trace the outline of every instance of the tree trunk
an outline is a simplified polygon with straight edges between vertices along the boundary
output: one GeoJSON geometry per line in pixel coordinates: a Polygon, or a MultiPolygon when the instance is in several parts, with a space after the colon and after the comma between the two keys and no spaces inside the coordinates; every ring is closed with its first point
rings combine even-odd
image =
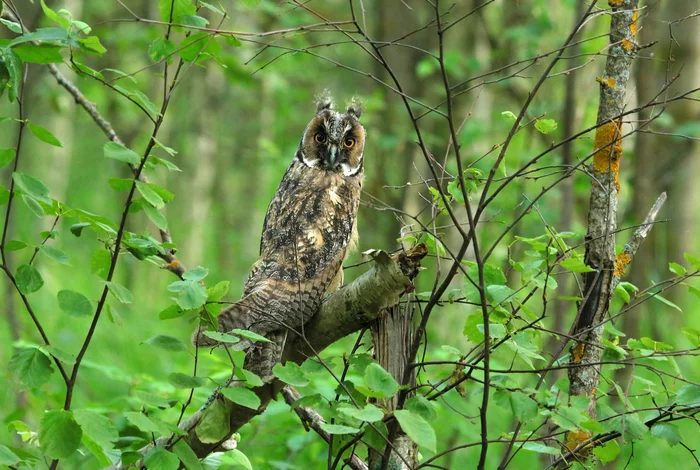
{"type": "MultiPolygon", "coordinates": [[[[411,339],[414,335],[413,320],[413,306],[410,302],[403,305],[397,305],[391,308],[374,322],[371,327],[374,347],[374,355],[379,364],[394,377],[400,385],[403,378],[403,374],[410,359],[411,339]]],[[[417,465],[418,453],[417,445],[402,432],[398,432],[392,444],[401,456],[397,457],[397,452],[392,451],[387,468],[399,470],[410,470],[417,465]]],[[[389,399],[378,399],[378,405],[389,413],[397,409],[398,394],[389,399]]],[[[370,450],[369,459],[369,470],[376,470],[382,467],[382,455],[378,452],[370,450]]],[[[415,384],[415,370],[413,368],[409,384],[412,388],[415,384]]]]}
{"type": "MultiPolygon", "coordinates": [[[[610,30],[610,47],[603,76],[599,77],[600,94],[595,141],[595,153],[591,170],[594,176],[591,186],[585,263],[595,271],[583,274],[584,294],[574,331],[578,338],[571,350],[571,362],[580,366],[569,369],[570,397],[583,396],[590,398],[588,414],[595,420],[595,393],[599,384],[601,349],[603,327],[600,323],[604,320],[613,291],[615,275],[627,265],[622,258],[616,264],[615,251],[615,234],[617,227],[617,194],[619,190],[619,172],[622,154],[622,120],[615,118],[624,111],[626,100],[626,88],[636,50],[635,38],[638,0],[622,0],[613,6],[610,30]]],[[[591,436],[586,432],[572,433],[568,434],[567,445],[571,450],[591,436]]]]}

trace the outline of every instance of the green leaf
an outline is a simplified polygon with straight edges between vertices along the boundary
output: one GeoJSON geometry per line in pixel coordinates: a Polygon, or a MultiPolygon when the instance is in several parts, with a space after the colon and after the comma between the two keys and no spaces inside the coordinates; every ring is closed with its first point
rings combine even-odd
{"type": "Polygon", "coordinates": [[[126,191],[130,190],[134,182],[134,179],[124,178],[111,178],[107,180],[109,185],[112,189],[119,191],[126,191]]]}
{"type": "Polygon", "coordinates": [[[53,372],[51,361],[46,355],[37,348],[32,347],[17,349],[10,359],[8,367],[10,374],[20,383],[29,388],[38,387],[48,382],[53,372]]]}
{"type": "Polygon", "coordinates": [[[501,115],[511,121],[516,121],[517,119],[517,117],[513,112],[509,111],[504,111],[500,113],[502,114],[501,115]]]}
{"type": "Polygon", "coordinates": [[[415,443],[433,452],[436,452],[436,436],[434,431],[430,424],[419,415],[413,413],[407,410],[398,410],[393,413],[402,429],[415,443]]]}
{"type": "Polygon", "coordinates": [[[207,277],[209,273],[209,270],[200,266],[196,268],[188,271],[183,274],[183,278],[187,280],[194,281],[200,281],[207,277]]]}
{"type": "Polygon", "coordinates": [[[229,289],[230,283],[229,281],[220,281],[214,286],[207,289],[207,297],[208,301],[212,302],[219,301],[227,294],[229,289]]]}
{"type": "Polygon", "coordinates": [[[221,399],[215,399],[205,411],[199,423],[195,428],[195,432],[200,441],[204,443],[217,443],[221,440],[229,435],[230,431],[230,424],[229,411],[221,399]]]}
{"type": "Polygon", "coordinates": [[[97,36],[89,36],[87,37],[78,39],[78,43],[81,45],[81,49],[85,52],[89,53],[93,53],[96,55],[103,55],[107,50],[101,43],[97,36]]]}
{"type": "Polygon", "coordinates": [[[257,6],[261,1],[262,0],[241,0],[241,3],[243,3],[243,5],[249,8],[253,8],[257,6]]]}
{"type": "Polygon", "coordinates": [[[681,265],[677,263],[673,262],[669,263],[669,270],[673,273],[679,276],[686,274],[686,269],[681,265]]]}
{"type": "Polygon", "coordinates": [[[48,456],[54,459],[60,459],[69,457],[77,450],[80,444],[82,432],[75,420],[71,412],[62,410],[58,411],[50,411],[45,414],[41,422],[39,434],[39,440],[42,451],[48,456]]]}
{"type": "Polygon", "coordinates": [[[162,115],[161,114],[159,108],[149,99],[147,95],[146,95],[140,91],[134,91],[130,93],[130,96],[134,97],[146,110],[158,116],[162,115]]]}
{"type": "Polygon", "coordinates": [[[161,431],[161,427],[147,416],[140,412],[123,412],[124,416],[134,425],[140,430],[147,433],[158,433],[161,431]]]}
{"type": "Polygon", "coordinates": [[[135,390],[134,395],[144,404],[153,405],[164,409],[171,408],[171,401],[167,400],[167,399],[157,395],[139,390],[135,390]]]}
{"type": "Polygon", "coordinates": [[[76,360],[76,356],[75,355],[62,350],[52,345],[47,346],[45,345],[40,348],[40,349],[62,362],[66,364],[71,365],[75,364],[76,360]]]}
{"type": "Polygon", "coordinates": [[[214,41],[213,37],[210,37],[207,33],[201,32],[193,34],[188,37],[184,38],[179,47],[179,54],[183,61],[188,62],[192,62],[198,58],[207,45],[209,41],[214,41]]]}
{"type": "Polygon", "coordinates": [[[44,285],[44,281],[40,273],[32,265],[24,264],[19,266],[15,275],[15,281],[20,292],[25,295],[28,295],[37,291],[44,285]]]}
{"type": "Polygon", "coordinates": [[[69,261],[69,257],[61,250],[52,246],[47,245],[43,245],[39,247],[40,252],[49,258],[59,263],[66,265],[70,265],[69,261]]]}
{"type": "Polygon", "coordinates": [[[252,391],[246,388],[234,387],[232,388],[225,388],[221,389],[221,393],[227,398],[233,402],[239,405],[255,410],[259,408],[261,403],[259,397],[252,391]]]}
{"type": "Polygon", "coordinates": [[[652,298],[653,298],[677,310],[682,313],[682,312],[681,308],[674,303],[658,294],[652,294],[652,298]]]}
{"type": "Polygon", "coordinates": [[[620,297],[623,301],[626,304],[630,303],[631,299],[631,297],[628,291],[622,286],[618,284],[615,289],[614,294],[620,297]]]}
{"type": "Polygon", "coordinates": [[[22,200],[25,205],[29,208],[34,215],[40,218],[44,216],[45,212],[41,204],[40,204],[34,199],[26,195],[22,195],[22,200]]]}
{"type": "Polygon", "coordinates": [[[669,423],[656,423],[651,429],[651,433],[653,437],[660,438],[666,440],[671,447],[675,446],[683,440],[680,430],[675,424],[669,423]]]}
{"type": "Polygon", "coordinates": [[[555,120],[551,119],[538,119],[535,123],[535,128],[543,134],[547,134],[557,129],[558,124],[555,120]]]}
{"type": "Polygon", "coordinates": [[[149,204],[143,204],[142,207],[148,218],[161,230],[166,231],[168,227],[168,223],[166,217],[156,208],[149,204]]]}
{"type": "Polygon", "coordinates": [[[150,470],[178,470],[180,463],[180,459],[174,454],[161,447],[153,447],[146,455],[144,458],[144,465],[150,470]]]}
{"type": "Polygon", "coordinates": [[[687,385],[678,390],[676,397],[675,402],[680,405],[692,405],[700,403],[700,386],[690,384],[692,385],[687,385]]]}
{"type": "Polygon", "coordinates": [[[168,382],[176,388],[186,389],[190,389],[197,388],[204,386],[206,383],[205,379],[180,373],[171,373],[168,377],[168,382]]]}
{"type": "Polygon", "coordinates": [[[586,265],[582,259],[578,258],[565,258],[560,264],[561,267],[568,270],[572,272],[580,273],[589,272],[594,272],[594,269],[586,265]]]}
{"type": "Polygon", "coordinates": [[[13,46],[35,41],[65,43],[68,39],[68,34],[66,30],[62,28],[40,28],[33,32],[26,33],[10,41],[9,45],[13,46]]]}
{"type": "Polygon", "coordinates": [[[684,253],[684,257],[691,265],[694,269],[699,270],[700,270],[700,258],[692,255],[688,253],[684,253]]]}
{"type": "Polygon", "coordinates": [[[392,376],[377,363],[371,363],[365,370],[364,379],[365,377],[365,383],[371,390],[379,393],[381,398],[385,398],[392,397],[398,390],[398,384],[392,376]]]}
{"type": "Polygon", "coordinates": [[[303,387],[309,384],[311,382],[298,364],[291,362],[287,362],[284,366],[280,363],[275,364],[272,371],[275,377],[288,384],[297,387],[303,387]]]}
{"type": "Polygon", "coordinates": [[[112,463],[111,459],[107,455],[105,451],[111,448],[104,448],[83,432],[81,439],[81,441],[85,446],[95,457],[101,468],[109,467],[112,463]]]}
{"type": "Polygon", "coordinates": [[[61,311],[70,315],[78,317],[85,317],[92,316],[93,310],[91,303],[83,294],[74,291],[66,290],[62,290],[57,293],[58,304],[61,311]]]}
{"type": "Polygon", "coordinates": [[[5,250],[8,251],[17,251],[25,248],[30,245],[28,245],[24,242],[17,240],[11,240],[5,244],[5,250]]]}
{"type": "Polygon", "coordinates": [[[133,294],[130,290],[118,283],[109,281],[104,281],[110,291],[115,297],[118,300],[122,303],[128,304],[133,302],[134,298],[133,294]]]}
{"type": "Polygon", "coordinates": [[[202,28],[206,27],[210,22],[205,18],[198,16],[187,15],[182,18],[182,24],[202,28]]]}
{"type": "Polygon", "coordinates": [[[197,456],[187,443],[183,440],[178,440],[174,445],[172,450],[173,450],[180,460],[185,466],[186,470],[204,470],[197,456]]]}
{"type": "Polygon", "coordinates": [[[236,335],[256,342],[265,342],[270,343],[273,342],[263,336],[248,330],[236,329],[232,329],[231,332],[236,335]]]}
{"type": "Polygon", "coordinates": [[[21,25],[15,22],[7,20],[3,18],[0,18],[0,23],[1,23],[8,27],[12,32],[20,34],[22,33],[22,30],[21,25]]]}
{"type": "Polygon", "coordinates": [[[424,397],[420,395],[416,396],[408,399],[405,404],[405,408],[414,413],[423,417],[427,421],[432,421],[437,418],[437,412],[436,412],[433,404],[424,397]]]}
{"type": "Polygon", "coordinates": [[[58,14],[50,8],[45,4],[44,0],[41,0],[41,6],[44,13],[47,17],[67,30],[71,25],[70,20],[58,14]]]}
{"type": "Polygon", "coordinates": [[[681,330],[686,337],[690,340],[694,347],[700,347],[700,330],[692,328],[682,328],[681,330]]]}
{"type": "Polygon", "coordinates": [[[360,432],[360,429],[355,428],[343,425],[339,425],[324,423],[319,424],[322,429],[330,434],[338,435],[349,434],[354,434],[360,432]]]}
{"type": "Polygon", "coordinates": [[[169,351],[176,352],[183,352],[188,350],[187,345],[179,339],[172,336],[166,335],[157,335],[144,341],[142,344],[148,344],[155,347],[169,351]]]}
{"type": "Polygon", "coordinates": [[[10,449],[3,445],[0,445],[0,465],[13,465],[20,461],[20,458],[11,451],[10,449]]]}
{"type": "Polygon", "coordinates": [[[90,268],[91,272],[95,274],[104,279],[107,277],[112,260],[112,256],[110,252],[101,248],[100,250],[95,251],[91,257],[90,268]]]}
{"type": "Polygon", "coordinates": [[[171,305],[159,313],[159,320],[166,320],[173,319],[181,317],[187,313],[187,312],[183,310],[177,305],[171,305]]]}
{"type": "Polygon", "coordinates": [[[83,434],[88,436],[99,445],[106,449],[111,449],[113,445],[119,438],[119,434],[116,428],[110,419],[102,415],[92,411],[86,410],[76,410],[73,412],[76,421],[81,427],[83,434]]]}
{"type": "MultiPolygon", "coordinates": [[[[259,376],[252,372],[242,369],[239,370],[245,381],[246,385],[253,387],[259,387],[265,384],[259,376]]],[[[238,376],[238,371],[237,374],[238,376]]]]}
{"type": "Polygon", "coordinates": [[[599,458],[603,464],[614,461],[620,453],[620,448],[618,443],[614,440],[608,442],[605,446],[599,447],[595,447],[593,451],[595,456],[599,458]]]}
{"type": "Polygon", "coordinates": [[[182,17],[189,15],[196,15],[196,8],[191,0],[159,0],[158,7],[161,21],[166,22],[170,22],[172,13],[172,23],[179,23],[182,21],[182,17]]]}
{"type": "Polygon", "coordinates": [[[174,164],[168,160],[157,157],[151,155],[151,160],[154,164],[161,165],[165,166],[169,171],[174,171],[181,172],[182,170],[174,164]]]}
{"type": "Polygon", "coordinates": [[[240,338],[232,335],[213,331],[203,331],[202,334],[210,338],[222,343],[236,343],[240,342],[240,338]]]}
{"type": "Polygon", "coordinates": [[[29,43],[30,44],[23,44],[14,48],[14,50],[17,55],[22,61],[30,63],[40,64],[63,63],[63,58],[60,52],[61,47],[48,44],[42,44],[38,45],[29,43]]]}
{"type": "Polygon", "coordinates": [[[116,142],[111,141],[106,143],[103,148],[104,157],[128,163],[133,165],[137,165],[140,163],[141,159],[137,153],[116,142]]]}
{"type": "Polygon", "coordinates": [[[63,143],[57,138],[49,131],[43,127],[32,123],[27,121],[27,126],[32,133],[38,138],[43,141],[51,145],[58,147],[63,147],[63,143]]]}
{"type": "Polygon", "coordinates": [[[242,452],[237,449],[233,450],[225,453],[222,457],[222,463],[224,463],[228,466],[233,466],[233,470],[239,470],[239,467],[248,470],[254,470],[248,458],[242,452]]]}
{"type": "Polygon", "coordinates": [[[178,305],[184,310],[196,309],[204,305],[207,299],[205,287],[198,282],[188,281],[183,281],[186,285],[179,293],[177,301],[178,305]]]}
{"type": "Polygon", "coordinates": [[[589,417],[578,409],[570,406],[562,406],[557,408],[555,414],[552,415],[553,422],[563,429],[570,430],[576,430],[581,423],[589,419],[589,417]]]}
{"type": "Polygon", "coordinates": [[[354,407],[344,406],[346,407],[338,407],[337,411],[345,415],[362,421],[371,422],[375,422],[383,419],[384,413],[381,409],[372,404],[368,404],[363,408],[359,409],[354,407]]]}
{"type": "Polygon", "coordinates": [[[164,59],[168,57],[171,62],[170,56],[174,54],[177,50],[174,44],[170,41],[164,38],[160,37],[153,42],[149,48],[148,52],[154,62],[159,62],[164,59]]]}
{"type": "Polygon", "coordinates": [[[556,448],[548,446],[541,442],[526,442],[520,447],[524,450],[532,451],[534,452],[552,455],[560,455],[560,450],[556,448]]]}
{"type": "Polygon", "coordinates": [[[14,149],[9,148],[7,149],[0,149],[0,169],[8,164],[14,159],[16,154],[14,149]]]}
{"type": "Polygon", "coordinates": [[[509,392],[509,399],[513,414],[518,420],[524,423],[528,422],[534,419],[538,416],[538,404],[526,394],[519,392],[509,392]]]}
{"type": "Polygon", "coordinates": [[[164,208],[165,203],[161,197],[146,184],[136,180],[136,186],[142,196],[152,205],[158,209],[164,208]]]}
{"type": "Polygon", "coordinates": [[[0,96],[6,87],[8,90],[8,97],[10,102],[14,102],[18,95],[23,78],[23,65],[21,60],[14,52],[11,48],[5,47],[0,47],[0,59],[4,59],[5,65],[5,69],[7,73],[1,81],[0,96]]]}
{"type": "Polygon", "coordinates": [[[39,180],[32,176],[16,172],[12,176],[14,181],[17,186],[23,193],[32,198],[50,205],[53,203],[51,199],[48,195],[50,190],[39,180]]]}
{"type": "Polygon", "coordinates": [[[647,425],[640,421],[638,417],[630,414],[625,414],[625,415],[615,418],[609,421],[611,430],[620,432],[625,440],[633,439],[642,439],[648,431],[647,425]]]}

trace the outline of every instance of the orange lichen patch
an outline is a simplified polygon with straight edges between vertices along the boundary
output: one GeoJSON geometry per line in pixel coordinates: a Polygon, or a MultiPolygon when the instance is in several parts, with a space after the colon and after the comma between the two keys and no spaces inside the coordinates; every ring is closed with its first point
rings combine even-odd
{"type": "Polygon", "coordinates": [[[609,78],[605,78],[598,76],[597,75],[596,80],[596,81],[608,88],[614,88],[616,83],[615,79],[611,77],[609,78]]]}
{"type": "Polygon", "coordinates": [[[608,3],[610,7],[613,7],[618,6],[622,4],[623,0],[608,0],[608,3]]]}
{"type": "Polygon", "coordinates": [[[614,271],[614,276],[622,276],[625,272],[627,266],[631,261],[632,259],[630,255],[624,251],[621,251],[617,256],[615,260],[614,271]]]}
{"type": "Polygon", "coordinates": [[[581,362],[585,348],[585,343],[578,343],[576,347],[573,352],[573,355],[574,363],[577,364],[581,362]]]}
{"type": "Polygon", "coordinates": [[[171,262],[167,264],[167,265],[169,269],[173,269],[177,268],[180,264],[181,263],[177,260],[175,260],[171,262]]]}
{"type": "Polygon", "coordinates": [[[593,168],[598,173],[612,172],[614,176],[614,180],[618,191],[620,190],[619,177],[620,160],[622,155],[622,145],[620,127],[620,121],[615,122],[609,122],[599,127],[596,132],[594,142],[594,146],[595,152],[593,162],[593,168]]]}
{"type": "Polygon", "coordinates": [[[628,39],[624,39],[621,44],[624,49],[628,52],[632,51],[635,47],[635,45],[633,41],[628,39]]]}
{"type": "MultiPolygon", "coordinates": [[[[583,444],[589,441],[592,435],[588,432],[583,430],[572,430],[567,435],[566,442],[566,446],[569,451],[573,451],[578,448],[583,444]]],[[[581,449],[579,451],[590,449],[592,445],[590,442],[581,449]]]]}
{"type": "Polygon", "coordinates": [[[637,33],[637,26],[638,12],[636,9],[633,14],[632,22],[630,26],[630,32],[634,37],[637,33]]]}

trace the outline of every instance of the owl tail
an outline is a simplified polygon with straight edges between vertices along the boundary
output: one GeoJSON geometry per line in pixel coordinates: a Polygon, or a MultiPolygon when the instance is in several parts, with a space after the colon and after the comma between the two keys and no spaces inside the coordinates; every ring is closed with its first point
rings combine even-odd
{"type": "MultiPolygon", "coordinates": [[[[234,329],[240,329],[245,330],[250,329],[248,323],[249,313],[249,309],[244,299],[222,311],[218,317],[218,332],[223,333],[227,333],[234,329]]],[[[207,331],[209,331],[209,326],[203,324],[193,333],[192,342],[196,347],[214,347],[220,345],[220,342],[204,334],[207,331]]],[[[241,341],[232,345],[234,350],[245,350],[249,348],[252,343],[243,337],[241,341]]]]}
{"type": "Polygon", "coordinates": [[[265,342],[257,343],[254,347],[250,349],[246,357],[244,368],[249,371],[254,373],[260,377],[266,383],[272,381],[274,377],[272,370],[275,365],[281,361],[288,332],[285,330],[279,330],[269,333],[265,336],[272,342],[269,343],[265,342]]]}

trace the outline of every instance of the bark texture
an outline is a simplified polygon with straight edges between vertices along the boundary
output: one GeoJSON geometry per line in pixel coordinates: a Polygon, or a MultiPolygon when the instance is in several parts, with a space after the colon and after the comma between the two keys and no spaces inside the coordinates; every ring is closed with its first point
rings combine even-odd
{"type": "MultiPolygon", "coordinates": [[[[386,314],[381,316],[371,326],[374,348],[374,355],[379,364],[394,377],[397,382],[401,385],[407,365],[410,360],[411,340],[413,336],[412,304],[397,305],[389,309],[386,314]]],[[[398,470],[410,470],[418,464],[418,449],[416,444],[400,430],[392,443],[394,449],[389,456],[387,468],[398,470]]],[[[398,400],[398,394],[391,398],[378,400],[378,405],[389,413],[397,410],[398,400]]],[[[370,450],[369,469],[374,470],[382,468],[382,453],[370,450]]],[[[407,385],[413,387],[415,383],[415,367],[407,385]]]]}

